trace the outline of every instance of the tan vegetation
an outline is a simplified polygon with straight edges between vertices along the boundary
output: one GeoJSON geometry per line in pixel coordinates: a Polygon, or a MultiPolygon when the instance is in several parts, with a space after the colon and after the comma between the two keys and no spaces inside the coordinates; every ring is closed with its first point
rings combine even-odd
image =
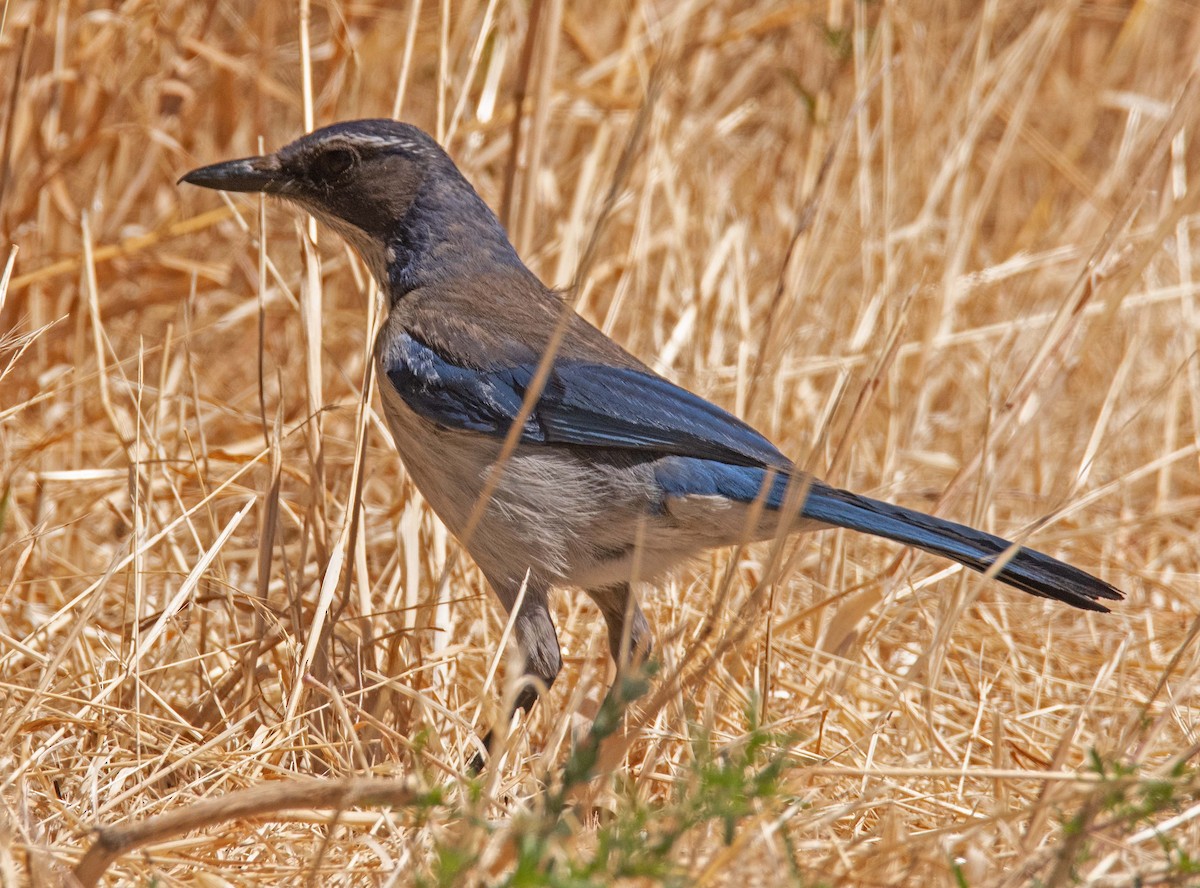
{"type": "Polygon", "coordinates": [[[530,884],[591,866],[592,885],[632,874],[606,828],[648,848],[665,828],[679,833],[641,880],[694,884],[978,885],[1183,883],[1200,838],[1196,769],[1200,545],[1200,307],[1193,275],[1200,176],[1200,16],[1192,2],[626,2],[225,3],[9,1],[0,23],[0,449],[0,883],[65,884],[102,826],[116,851],[79,876],[119,884],[407,884],[415,880],[530,884]],[[839,484],[1013,536],[1104,577],[1130,594],[1108,617],[1045,603],[875,540],[835,532],[720,554],[644,591],[664,670],[630,727],[605,745],[607,771],[556,809],[547,801],[609,675],[601,619],[582,595],[557,597],[565,675],[473,794],[462,777],[473,739],[499,712],[504,614],[408,482],[383,426],[366,364],[380,302],[358,260],[328,231],[309,237],[290,210],[174,185],[190,167],[281,145],[313,124],[394,113],[437,134],[492,206],[502,207],[517,247],[545,281],[575,290],[581,311],[666,374],[753,421],[801,463],[839,484]],[[736,816],[697,816],[714,798],[704,773],[758,745],[777,770],[736,816]]]}

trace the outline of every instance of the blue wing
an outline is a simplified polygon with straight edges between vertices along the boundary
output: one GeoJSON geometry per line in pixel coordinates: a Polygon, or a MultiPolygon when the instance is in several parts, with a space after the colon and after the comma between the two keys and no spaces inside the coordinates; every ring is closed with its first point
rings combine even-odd
{"type": "MultiPolygon", "coordinates": [[[[765,437],[726,411],[656,375],[638,369],[558,359],[521,433],[522,442],[628,449],[703,458],[742,466],[769,466],[789,471],[792,465],[765,437]]],[[[406,333],[390,342],[385,363],[389,381],[413,412],[442,427],[501,437],[507,434],[522,405],[537,366],[536,361],[491,369],[461,367],[406,333]]]]}

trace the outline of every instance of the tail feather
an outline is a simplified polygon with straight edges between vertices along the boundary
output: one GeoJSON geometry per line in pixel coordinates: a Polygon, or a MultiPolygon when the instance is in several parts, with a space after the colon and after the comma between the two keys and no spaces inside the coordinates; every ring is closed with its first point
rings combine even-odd
{"type": "MultiPolygon", "coordinates": [[[[950,559],[981,573],[986,572],[1013,545],[1002,538],[942,519],[837,489],[815,481],[811,485],[801,511],[801,516],[826,524],[872,534],[950,559]]],[[[1021,547],[1006,561],[994,578],[1031,594],[1060,601],[1082,609],[1101,612],[1109,612],[1098,600],[1118,601],[1125,597],[1117,588],[1080,570],[1034,550],[1021,547]]],[[[770,505],[778,507],[783,499],[777,494],[770,497],[770,505]]]]}

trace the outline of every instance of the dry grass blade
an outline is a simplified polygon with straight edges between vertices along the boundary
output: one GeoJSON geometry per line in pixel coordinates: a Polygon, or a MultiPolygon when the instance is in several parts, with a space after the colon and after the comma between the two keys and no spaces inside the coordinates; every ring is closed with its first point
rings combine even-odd
{"type": "MultiPolygon", "coordinates": [[[[93,249],[92,260],[98,265],[116,258],[135,255],[164,241],[195,234],[228,219],[232,214],[231,210],[222,208],[205,211],[189,219],[167,225],[163,230],[130,237],[118,243],[93,249]]],[[[13,278],[11,282],[11,289],[15,292],[79,270],[85,259],[81,256],[61,260],[13,278]]]]}
{"type": "Polygon", "coordinates": [[[5,264],[4,270],[0,278],[0,313],[2,313],[7,296],[19,248],[14,245],[10,248],[8,258],[5,264]]]}
{"type": "Polygon", "coordinates": [[[74,875],[81,886],[94,886],[115,859],[138,848],[190,832],[234,820],[280,815],[300,809],[332,809],[336,811],[359,806],[403,806],[411,804],[418,791],[411,781],[351,778],[340,780],[312,779],[270,783],[199,802],[132,825],[98,828],[96,840],[74,869],[74,875]]]}

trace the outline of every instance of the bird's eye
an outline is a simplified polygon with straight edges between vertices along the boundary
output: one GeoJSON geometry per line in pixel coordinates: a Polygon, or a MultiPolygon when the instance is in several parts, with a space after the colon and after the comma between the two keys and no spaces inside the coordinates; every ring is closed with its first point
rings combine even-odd
{"type": "Polygon", "coordinates": [[[310,174],[319,181],[330,182],[337,178],[352,166],[355,160],[355,155],[351,150],[343,148],[331,148],[317,155],[310,164],[310,174]]]}

